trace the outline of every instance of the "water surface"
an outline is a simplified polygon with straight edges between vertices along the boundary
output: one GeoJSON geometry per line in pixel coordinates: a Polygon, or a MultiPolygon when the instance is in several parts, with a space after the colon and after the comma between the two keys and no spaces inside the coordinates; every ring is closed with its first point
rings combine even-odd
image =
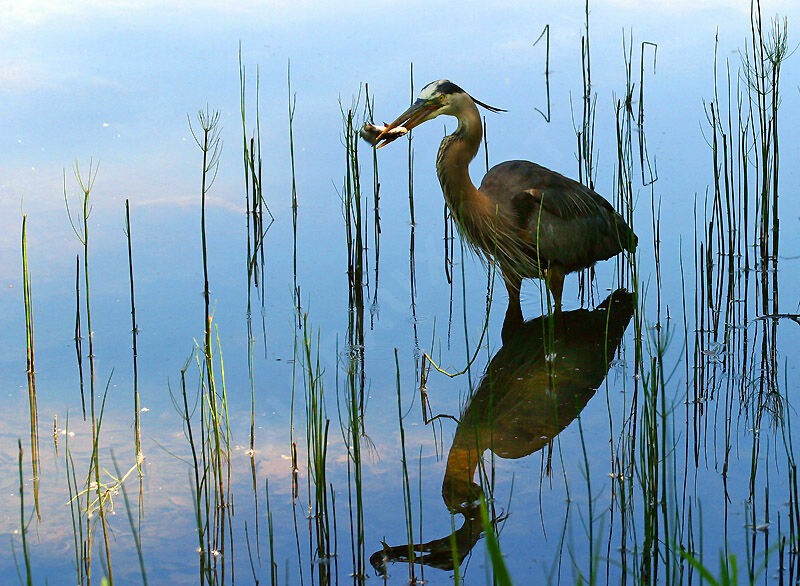
{"type": "MultiPolygon", "coordinates": [[[[356,103],[355,122],[362,123],[367,83],[376,121],[390,121],[406,107],[414,89],[444,76],[507,114],[487,114],[488,164],[524,157],[578,179],[577,138],[583,107],[581,44],[586,35],[585,6],[580,2],[466,6],[393,3],[339,7],[312,3],[213,7],[27,3],[0,25],[7,56],[0,73],[5,116],[0,182],[0,334],[5,342],[0,358],[6,404],[0,441],[5,572],[25,571],[19,507],[18,439],[22,439],[26,534],[34,583],[78,580],[65,455],[69,447],[79,486],[84,489],[93,445],[91,425],[83,420],[75,344],[76,260],[85,261],[64,209],[64,186],[74,213],[80,194],[73,170],[100,163],[91,198],[89,268],[97,403],[109,387],[98,451],[104,481],[135,466],[131,315],[124,201],[130,199],[144,464],[125,479],[129,508],[118,493],[108,509],[112,571],[121,584],[142,580],[128,509],[134,518],[149,583],[197,583],[201,576],[191,448],[178,407],[184,364],[195,435],[206,403],[198,398],[205,321],[200,221],[202,155],[189,131],[199,109],[219,110],[222,151],[216,180],[206,199],[209,280],[218,384],[222,351],[229,422],[230,470],[225,547],[203,580],[271,583],[270,558],[279,584],[370,581],[453,582],[455,558],[464,584],[491,582],[492,570],[480,511],[463,504],[486,494],[503,558],[514,583],[651,581],[679,583],[700,582],[680,548],[718,574],[720,555],[740,572],[768,582],[797,578],[795,545],[798,504],[793,464],[796,322],[797,218],[797,146],[792,131],[798,105],[796,58],[789,57],[780,68],[778,236],[769,217],[765,249],[757,248],[758,195],[765,166],[752,142],[759,114],[749,110],[741,61],[751,45],[750,4],[595,2],[589,6],[594,188],[621,209],[630,210],[639,240],[635,274],[622,258],[598,264],[590,287],[569,276],[564,293],[566,323],[548,321],[540,282],[527,281],[522,292],[527,336],[504,346],[499,335],[507,297],[497,276],[486,322],[487,269],[453,238],[451,270],[446,268],[443,201],[433,165],[438,142],[455,121],[439,118],[412,133],[414,225],[409,208],[408,143],[403,139],[378,152],[380,255],[376,261],[372,149],[358,144],[363,204],[363,272],[352,286],[344,206],[346,166],[342,113],[356,103]],[[259,288],[248,282],[248,229],[243,165],[238,54],[240,44],[247,77],[247,133],[253,133],[258,69],[263,195],[275,220],[264,237],[259,288]],[[25,213],[35,335],[40,520],[35,514],[20,239],[25,213]],[[740,98],[748,164],[728,167],[733,200],[715,206],[712,101],[723,131],[739,147],[740,98]],[[309,467],[307,391],[320,388],[328,427],[324,485],[309,467]],[[639,294],[631,302],[623,291],[617,337],[596,328],[604,301],[619,287],[639,294]],[[359,508],[347,394],[364,397],[358,437],[362,503],[359,508]],[[287,72],[291,62],[297,227],[293,223],[287,72]],[[549,24],[550,119],[547,113],[545,40],[533,43],[549,24]],[[425,351],[450,371],[470,370],[452,379],[428,367],[425,351]],[[255,404],[254,452],[250,455],[251,365],[255,404]],[[409,538],[426,557],[407,564],[409,538]],[[650,164],[643,173],[638,145],[644,135],[650,164]],[[293,494],[292,441],[297,449],[297,494],[293,494]],[[270,550],[265,482],[274,531],[270,550]],[[321,493],[328,514],[314,515],[321,493]],[[363,544],[357,543],[359,511],[363,522],[363,544]]],[[[774,12],[788,17],[790,49],[797,9],[787,2],[763,3],[765,33],[774,12]]],[[[92,581],[106,572],[102,529],[93,522],[92,581]]],[[[87,318],[82,304],[82,364],[88,389],[87,318]]],[[[483,149],[471,166],[476,184],[486,169],[483,149]]],[[[716,167],[725,175],[723,148],[718,145],[716,167]]]]}

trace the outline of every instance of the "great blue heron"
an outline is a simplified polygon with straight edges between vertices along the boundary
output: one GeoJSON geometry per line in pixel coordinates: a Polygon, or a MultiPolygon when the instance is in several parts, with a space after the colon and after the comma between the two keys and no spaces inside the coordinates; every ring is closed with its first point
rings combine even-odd
{"type": "Polygon", "coordinates": [[[634,252],[638,239],[623,219],[604,198],[584,185],[532,162],[517,160],[500,163],[488,171],[478,189],[469,177],[468,166],[479,150],[483,131],[477,104],[493,112],[502,111],[474,99],[461,88],[448,80],[439,80],[425,85],[414,104],[372,139],[379,148],[407,131],[442,114],[454,116],[459,121],[456,131],[442,140],[436,162],[437,174],[448,206],[462,234],[471,246],[499,265],[510,297],[503,330],[522,322],[520,291],[522,278],[543,278],[552,294],[556,310],[560,309],[564,276],[569,273],[592,266],[595,262],[613,257],[624,250],[634,252]]]}

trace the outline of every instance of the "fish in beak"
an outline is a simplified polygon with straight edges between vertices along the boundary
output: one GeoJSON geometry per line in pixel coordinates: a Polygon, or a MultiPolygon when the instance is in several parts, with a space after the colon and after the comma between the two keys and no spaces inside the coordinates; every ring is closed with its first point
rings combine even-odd
{"type": "Polygon", "coordinates": [[[379,137],[387,144],[407,134],[408,130],[402,126],[398,126],[392,129],[387,131],[387,125],[377,125],[369,123],[365,123],[359,133],[364,140],[375,147],[379,141],[379,137]]]}
{"type": "Polygon", "coordinates": [[[417,99],[410,107],[393,122],[387,126],[376,138],[376,142],[385,141],[378,145],[378,149],[384,146],[396,138],[395,136],[389,140],[390,134],[394,129],[402,126],[406,132],[429,119],[429,115],[439,107],[439,103],[435,101],[423,99],[417,99]]]}

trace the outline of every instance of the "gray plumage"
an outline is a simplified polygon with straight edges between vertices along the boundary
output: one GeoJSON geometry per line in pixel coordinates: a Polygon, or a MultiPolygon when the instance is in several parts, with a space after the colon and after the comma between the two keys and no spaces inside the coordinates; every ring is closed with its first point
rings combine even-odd
{"type": "Polygon", "coordinates": [[[501,163],[491,168],[481,183],[479,191],[487,196],[513,220],[517,238],[528,245],[527,255],[531,260],[530,270],[524,272],[523,277],[539,277],[537,264],[546,269],[550,265],[559,265],[565,274],[592,266],[595,262],[611,258],[624,250],[634,252],[638,239],[624,220],[603,197],[587,187],[558,173],[529,161],[516,160],[501,163]]]}

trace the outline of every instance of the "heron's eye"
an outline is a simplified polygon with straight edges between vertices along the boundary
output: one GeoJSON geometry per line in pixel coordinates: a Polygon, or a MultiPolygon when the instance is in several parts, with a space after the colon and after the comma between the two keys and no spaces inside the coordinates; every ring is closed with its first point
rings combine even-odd
{"type": "Polygon", "coordinates": [[[439,102],[444,102],[445,98],[445,96],[444,94],[440,94],[438,97],[439,102]]]}

